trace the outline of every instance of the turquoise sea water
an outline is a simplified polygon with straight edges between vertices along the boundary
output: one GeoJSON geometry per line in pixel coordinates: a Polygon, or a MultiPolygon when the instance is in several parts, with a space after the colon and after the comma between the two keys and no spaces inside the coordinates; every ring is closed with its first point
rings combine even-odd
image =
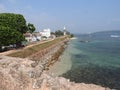
{"type": "MultiPolygon", "coordinates": [[[[92,83],[106,87],[114,88],[115,89],[120,90],[120,40],[115,38],[111,38],[103,39],[105,38],[98,39],[92,38],[86,38],[88,39],[89,39],[89,42],[85,43],[84,42],[80,42],[81,38],[82,40],[86,39],[85,37],[79,36],[77,36],[77,39],[73,40],[70,42],[68,47],[65,52],[71,57],[69,60],[69,62],[72,62],[71,69],[63,73],[64,74],[60,75],[70,79],[72,81],[74,81],[78,83],[82,82],[87,83],[92,83]]],[[[62,60],[65,60],[64,55],[66,54],[63,54],[63,56],[62,60]]]]}

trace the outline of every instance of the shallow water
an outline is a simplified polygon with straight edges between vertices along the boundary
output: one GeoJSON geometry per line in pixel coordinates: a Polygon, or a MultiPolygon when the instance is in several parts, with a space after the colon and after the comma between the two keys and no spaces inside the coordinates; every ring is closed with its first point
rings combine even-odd
{"type": "Polygon", "coordinates": [[[92,83],[104,86],[104,87],[108,87],[120,90],[120,40],[112,39],[90,39],[90,42],[85,43],[81,42],[80,41],[81,37],[77,37],[77,39],[70,42],[68,47],[63,54],[60,62],[58,62],[60,66],[56,65],[55,67],[53,66],[54,67],[56,71],[54,72],[63,72],[58,74],[59,75],[60,75],[70,79],[72,81],[74,81],[78,83],[81,82],[88,83],[92,83]],[[60,68],[62,69],[58,69],[58,67],[60,68]],[[70,68],[69,66],[70,64],[70,68]]]}
{"type": "MultiPolygon", "coordinates": [[[[57,76],[61,75],[65,73],[70,70],[71,70],[72,66],[71,55],[69,52],[69,49],[66,49],[60,57],[58,61],[52,66],[51,67],[50,65],[49,72],[53,73],[57,76]]],[[[70,44],[67,48],[71,48],[70,44]]]]}

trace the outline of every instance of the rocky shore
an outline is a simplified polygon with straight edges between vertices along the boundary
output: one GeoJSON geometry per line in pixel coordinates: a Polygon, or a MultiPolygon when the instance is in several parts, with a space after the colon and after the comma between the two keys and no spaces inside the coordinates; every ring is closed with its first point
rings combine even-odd
{"type": "Polygon", "coordinates": [[[91,84],[78,83],[70,82],[69,80],[62,77],[57,77],[53,75],[55,74],[45,72],[44,70],[44,66],[41,64],[37,65],[36,67],[32,67],[31,64],[32,64],[35,62],[28,59],[15,58],[6,56],[0,56],[0,82],[1,82],[0,86],[0,90],[110,90],[110,89],[95,85],[91,84]]]}
{"type": "Polygon", "coordinates": [[[4,56],[0,56],[0,90],[111,90],[108,88],[106,88],[92,84],[77,83],[71,82],[69,80],[62,77],[56,77],[54,74],[46,72],[46,70],[48,70],[50,65],[54,64],[56,62],[63,51],[65,47],[66,43],[69,40],[67,39],[65,40],[53,45],[52,46],[38,52],[28,57],[23,59],[23,58],[12,57],[4,56]]]}

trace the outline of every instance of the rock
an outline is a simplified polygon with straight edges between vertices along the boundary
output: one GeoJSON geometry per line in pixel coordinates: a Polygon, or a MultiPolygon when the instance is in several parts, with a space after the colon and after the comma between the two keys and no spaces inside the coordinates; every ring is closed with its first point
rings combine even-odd
{"type": "Polygon", "coordinates": [[[33,63],[35,62],[27,59],[16,58],[5,56],[0,56],[1,60],[0,58],[0,90],[110,90],[109,88],[105,88],[97,85],[91,84],[79,83],[69,82],[71,81],[62,77],[57,77],[53,74],[45,72],[44,69],[46,64],[44,63],[40,63],[40,62],[34,67],[31,66],[32,62],[33,63]]]}
{"type": "Polygon", "coordinates": [[[32,85],[33,89],[35,89],[41,88],[41,85],[43,81],[43,79],[35,79],[33,82],[33,87],[32,85]]]}

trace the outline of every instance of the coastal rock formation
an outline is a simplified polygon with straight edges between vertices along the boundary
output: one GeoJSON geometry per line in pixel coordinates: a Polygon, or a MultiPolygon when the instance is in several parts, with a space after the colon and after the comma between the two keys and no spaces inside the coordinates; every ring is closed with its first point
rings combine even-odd
{"type": "Polygon", "coordinates": [[[110,89],[95,85],[91,84],[78,83],[70,82],[69,80],[62,77],[57,77],[53,75],[55,74],[48,73],[42,70],[44,70],[45,69],[44,64],[40,64],[40,62],[37,66],[33,67],[32,68],[32,64],[36,62],[28,59],[15,58],[6,56],[0,56],[0,90],[110,90],[110,89]]]}

